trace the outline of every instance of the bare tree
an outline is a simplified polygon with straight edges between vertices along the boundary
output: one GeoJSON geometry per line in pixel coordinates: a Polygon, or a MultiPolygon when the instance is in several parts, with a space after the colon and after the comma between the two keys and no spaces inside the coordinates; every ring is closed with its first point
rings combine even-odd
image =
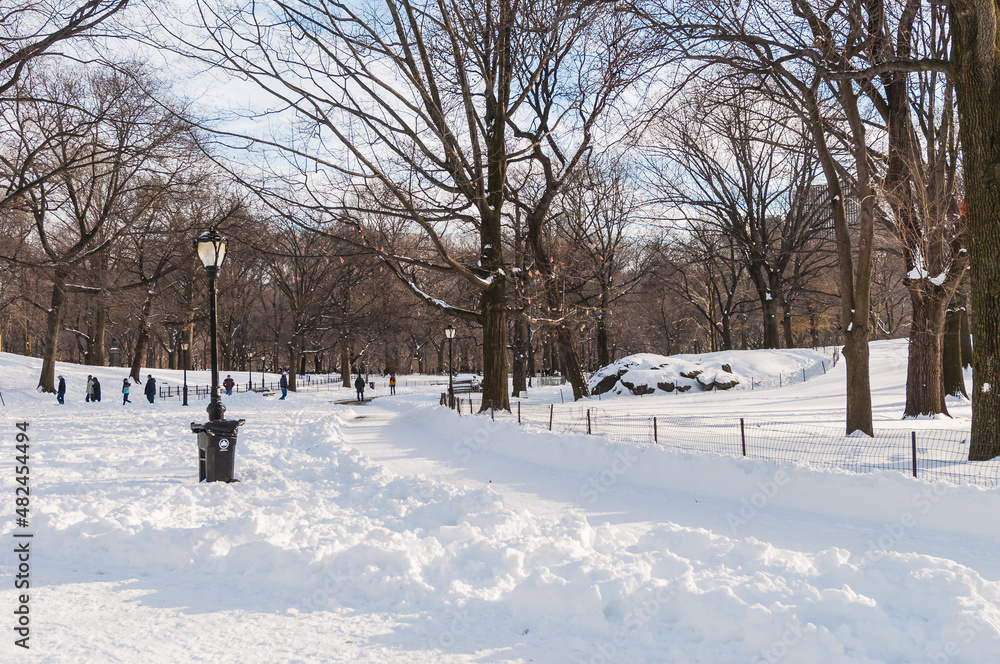
{"type": "Polygon", "coordinates": [[[16,85],[31,63],[44,55],[52,53],[55,47],[76,38],[86,36],[100,24],[126,7],[128,0],[34,0],[3,7],[3,19],[0,23],[0,95],[7,93],[16,85]]]}
{"type": "Polygon", "coordinates": [[[653,265],[653,258],[657,253],[657,238],[646,232],[640,241],[640,210],[643,204],[619,155],[610,155],[604,159],[591,158],[558,199],[557,206],[563,213],[557,217],[557,233],[564,237],[571,251],[569,264],[574,267],[571,279],[580,282],[571,286],[580,304],[596,313],[597,365],[606,367],[612,360],[609,350],[608,330],[614,304],[647,276],[653,265]]]}
{"type": "Polygon", "coordinates": [[[39,172],[57,175],[29,179],[35,183],[26,190],[19,206],[32,216],[32,231],[3,258],[19,265],[45,267],[52,287],[47,312],[47,328],[39,388],[54,393],[54,370],[63,310],[68,289],[97,294],[101,289],[73,283],[72,279],[86,267],[94,268],[107,248],[154,208],[178,176],[176,138],[187,131],[187,125],[148,96],[147,89],[133,84],[133,77],[110,71],[89,72],[85,70],[44,78],[45,94],[39,95],[21,117],[29,119],[40,132],[39,150],[30,161],[29,175],[36,166],[39,172]],[[61,136],[60,141],[52,141],[47,129],[61,136]],[[53,168],[53,164],[73,164],[72,168],[53,168]]]}

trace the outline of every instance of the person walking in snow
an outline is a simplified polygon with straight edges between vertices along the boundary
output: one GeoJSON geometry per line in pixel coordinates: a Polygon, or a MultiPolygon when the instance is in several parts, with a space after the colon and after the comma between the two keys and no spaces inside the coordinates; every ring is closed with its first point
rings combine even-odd
{"type": "Polygon", "coordinates": [[[152,374],[147,374],[147,380],[144,391],[146,397],[149,403],[153,404],[155,399],[156,387],[155,379],[150,375],[152,374]]]}
{"type": "Polygon", "coordinates": [[[226,395],[232,395],[232,391],[235,386],[235,382],[231,375],[227,375],[226,379],[223,382],[223,388],[225,389],[226,395]]]}
{"type": "Polygon", "coordinates": [[[359,374],[354,384],[357,392],[357,399],[360,403],[364,401],[364,397],[365,381],[361,375],[359,374]]]}
{"type": "Polygon", "coordinates": [[[283,400],[287,397],[288,379],[288,375],[287,371],[282,371],[281,377],[279,381],[279,386],[281,390],[282,394],[279,400],[283,400]]]}
{"type": "Polygon", "coordinates": [[[57,397],[57,402],[60,404],[64,404],[64,401],[66,389],[66,384],[63,376],[58,376],[57,397]]]}
{"type": "Polygon", "coordinates": [[[123,385],[122,389],[123,397],[123,405],[127,403],[131,403],[129,397],[130,384],[127,378],[123,380],[123,385]]]}
{"type": "Polygon", "coordinates": [[[97,401],[94,398],[94,379],[92,375],[88,375],[87,379],[86,388],[86,395],[85,402],[97,401]]]}
{"type": "Polygon", "coordinates": [[[97,402],[101,402],[101,386],[98,379],[95,375],[93,378],[93,394],[92,401],[97,402]]]}
{"type": "Polygon", "coordinates": [[[391,395],[395,395],[396,381],[396,377],[394,373],[390,373],[389,381],[390,393],[391,395]]]}

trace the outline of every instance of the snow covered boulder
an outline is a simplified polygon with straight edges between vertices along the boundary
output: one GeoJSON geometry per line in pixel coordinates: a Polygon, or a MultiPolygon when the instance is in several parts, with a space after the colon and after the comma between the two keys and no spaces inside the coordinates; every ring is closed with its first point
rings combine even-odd
{"type": "Polygon", "coordinates": [[[724,351],[695,355],[666,356],[644,353],[625,357],[597,371],[589,381],[588,386],[592,394],[641,395],[686,392],[696,387],[702,391],[750,388],[752,379],[756,387],[777,387],[799,381],[825,372],[829,357],[810,349],[724,351]]]}
{"type": "Polygon", "coordinates": [[[642,395],[659,393],[685,392],[696,386],[703,390],[731,388],[741,383],[741,377],[730,371],[723,370],[720,363],[695,361],[650,354],[637,354],[622,359],[598,371],[590,380],[588,386],[592,394],[603,394],[608,393],[642,395]]]}

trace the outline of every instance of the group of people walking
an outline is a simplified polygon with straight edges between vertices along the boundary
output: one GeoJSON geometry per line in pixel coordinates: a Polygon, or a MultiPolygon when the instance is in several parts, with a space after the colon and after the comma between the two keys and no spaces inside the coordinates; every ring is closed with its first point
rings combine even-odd
{"type": "MultiPolygon", "coordinates": [[[[88,375],[87,380],[85,402],[101,402],[101,386],[97,376],[88,375]]],[[[156,380],[148,373],[144,393],[149,403],[154,403],[156,394],[156,380]]],[[[58,375],[57,400],[59,404],[65,404],[66,383],[63,375],[58,375]]],[[[358,401],[364,402],[365,379],[359,374],[354,384],[357,394],[358,401]]],[[[281,393],[280,401],[286,399],[288,387],[288,372],[283,370],[279,382],[281,393]]],[[[122,384],[123,405],[131,402],[129,397],[132,384],[126,377],[122,384]]],[[[227,395],[231,395],[236,383],[230,374],[221,384],[227,395]]],[[[393,372],[389,378],[390,394],[395,394],[396,377],[393,372]]]]}
{"type": "MultiPolygon", "coordinates": [[[[99,379],[95,376],[88,374],[85,393],[85,402],[90,403],[96,403],[101,401],[101,385],[99,379]]],[[[156,394],[156,382],[151,374],[147,374],[147,381],[144,389],[144,393],[149,403],[154,403],[156,394]]],[[[65,396],[67,388],[65,378],[59,374],[57,388],[57,402],[60,404],[65,404],[65,396]]],[[[128,378],[124,378],[122,386],[123,404],[132,403],[129,398],[131,384],[128,378]]]]}

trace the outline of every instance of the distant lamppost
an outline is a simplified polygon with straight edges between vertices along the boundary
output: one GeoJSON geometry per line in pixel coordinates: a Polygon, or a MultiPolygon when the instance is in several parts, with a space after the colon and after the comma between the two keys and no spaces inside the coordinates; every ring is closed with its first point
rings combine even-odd
{"type": "Polygon", "coordinates": [[[448,340],[449,352],[449,386],[448,390],[449,398],[449,407],[454,408],[453,368],[452,359],[452,341],[455,335],[456,329],[450,323],[445,329],[445,335],[448,340]]]}
{"type": "Polygon", "coordinates": [[[254,355],[252,353],[248,355],[248,376],[249,382],[248,391],[252,391],[252,380],[253,376],[252,361],[254,359],[254,355]]]}
{"type": "Polygon", "coordinates": [[[226,420],[224,416],[226,408],[222,403],[218,375],[217,302],[216,279],[226,254],[227,241],[213,228],[194,240],[194,247],[205,268],[209,283],[211,398],[208,408],[209,421],[203,424],[191,423],[191,431],[198,434],[199,460],[199,480],[232,482],[237,481],[233,478],[237,430],[246,420],[226,420]]]}
{"type": "Polygon", "coordinates": [[[211,399],[208,409],[209,421],[224,420],[225,407],[222,403],[218,378],[217,307],[216,277],[226,254],[227,240],[214,230],[209,230],[196,239],[194,243],[199,257],[205,268],[209,283],[209,301],[211,364],[211,399]]]}
{"type": "Polygon", "coordinates": [[[181,348],[183,352],[183,406],[188,406],[188,388],[186,379],[188,359],[189,343],[187,342],[181,342],[181,348]]]}

